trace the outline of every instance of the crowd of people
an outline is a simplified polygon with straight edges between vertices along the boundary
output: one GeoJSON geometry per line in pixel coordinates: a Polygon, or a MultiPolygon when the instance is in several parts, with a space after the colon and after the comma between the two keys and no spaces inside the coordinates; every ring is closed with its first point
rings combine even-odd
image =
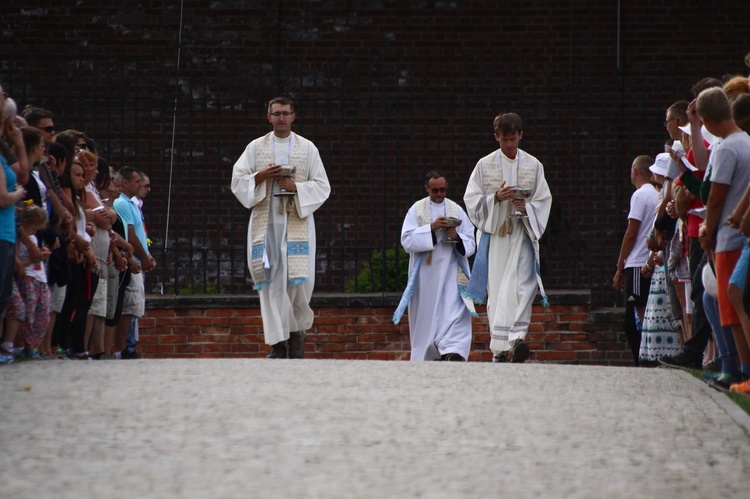
{"type": "Polygon", "coordinates": [[[138,320],[145,312],[143,273],[155,268],[156,263],[150,252],[142,208],[143,200],[150,191],[149,177],[139,169],[127,166],[115,169],[99,154],[96,142],[84,132],[70,129],[56,133],[53,112],[28,104],[20,113],[16,102],[0,87],[0,161],[2,168],[0,175],[0,331],[0,365],[19,359],[54,359],[93,360],[138,358],[138,320]]]}
{"type": "Polygon", "coordinates": [[[623,239],[612,286],[626,293],[625,331],[636,365],[655,365],[659,363],[672,367],[703,370],[702,379],[715,389],[750,395],[750,289],[747,285],[750,227],[750,79],[742,75],[723,79],[704,78],[692,86],[693,101],[677,101],[667,106],[664,124],[669,135],[664,151],[654,155],[639,155],[632,163],[630,179],[636,189],[631,198],[627,229],[623,239]]]}

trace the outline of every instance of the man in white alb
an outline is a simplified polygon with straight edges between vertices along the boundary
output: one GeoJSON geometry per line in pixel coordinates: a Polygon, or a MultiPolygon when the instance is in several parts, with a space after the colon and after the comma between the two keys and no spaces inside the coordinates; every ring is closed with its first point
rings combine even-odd
{"type": "Polygon", "coordinates": [[[232,191],[240,202],[248,209],[252,208],[248,231],[248,263],[255,288],[259,293],[265,342],[273,347],[268,358],[303,358],[303,333],[313,325],[314,314],[309,305],[314,286],[316,243],[313,213],[329,198],[330,185],[317,148],[312,142],[292,132],[291,126],[295,118],[293,101],[284,97],[276,97],[269,102],[267,118],[274,130],[251,142],[234,165],[231,184],[232,191]],[[288,169],[283,166],[296,167],[293,177],[286,177],[288,169]]]}
{"type": "Polygon", "coordinates": [[[478,230],[478,249],[467,294],[480,303],[487,297],[487,308],[491,337],[490,347],[495,362],[524,362],[530,355],[529,347],[524,341],[529,327],[533,301],[539,288],[545,305],[547,301],[542,284],[539,265],[539,240],[545,231],[551,209],[552,197],[544,175],[543,165],[534,157],[518,147],[523,134],[522,121],[519,115],[512,113],[497,115],[493,124],[495,138],[501,148],[479,160],[470,177],[464,199],[468,215],[478,230]]]}
{"type": "Polygon", "coordinates": [[[472,339],[471,316],[475,315],[473,302],[460,294],[465,291],[470,273],[468,259],[475,251],[474,229],[464,210],[457,204],[446,197],[448,183],[443,175],[435,171],[430,171],[425,178],[425,189],[429,195],[412,205],[403,224],[400,243],[410,255],[410,279],[402,300],[394,316],[394,323],[398,323],[404,310],[408,306],[412,361],[434,360],[467,361],[472,339]],[[460,220],[460,225],[455,226],[455,220],[460,220]]]}

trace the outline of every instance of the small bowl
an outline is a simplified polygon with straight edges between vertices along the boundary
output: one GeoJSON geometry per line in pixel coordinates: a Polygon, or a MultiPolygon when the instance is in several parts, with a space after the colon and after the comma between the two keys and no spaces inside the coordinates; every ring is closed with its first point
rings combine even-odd
{"type": "Polygon", "coordinates": [[[449,227],[453,227],[454,228],[459,226],[462,224],[462,220],[460,218],[452,217],[445,217],[445,221],[446,221],[449,227]]]}
{"type": "Polygon", "coordinates": [[[296,167],[294,166],[282,166],[280,172],[280,176],[283,177],[289,177],[289,178],[293,177],[296,172],[296,167]]]}
{"type": "Polygon", "coordinates": [[[518,186],[516,186],[513,188],[515,192],[515,196],[518,198],[527,198],[531,196],[531,189],[525,188],[518,186]]]}

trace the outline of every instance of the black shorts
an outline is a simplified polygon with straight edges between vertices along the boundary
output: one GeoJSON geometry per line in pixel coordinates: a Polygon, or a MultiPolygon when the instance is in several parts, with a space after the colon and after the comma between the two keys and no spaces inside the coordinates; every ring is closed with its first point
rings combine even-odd
{"type": "Polygon", "coordinates": [[[626,302],[637,307],[645,307],[647,303],[650,288],[651,278],[647,278],[642,275],[640,271],[640,267],[636,268],[625,268],[623,274],[625,288],[626,302]]]}

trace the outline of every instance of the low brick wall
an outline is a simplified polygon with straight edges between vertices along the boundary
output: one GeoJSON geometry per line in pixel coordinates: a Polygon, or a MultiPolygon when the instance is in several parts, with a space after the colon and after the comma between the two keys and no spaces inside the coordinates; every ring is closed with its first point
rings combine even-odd
{"type": "MultiPolygon", "coordinates": [[[[140,321],[140,348],[144,356],[154,358],[265,357],[269,350],[263,339],[261,315],[257,296],[196,295],[170,296],[150,295],[147,300],[147,314],[140,321]]],[[[316,316],[314,326],[307,334],[305,344],[306,358],[393,360],[408,360],[410,348],[407,317],[403,318],[399,325],[393,325],[391,318],[400,296],[394,293],[371,294],[314,294],[311,304],[316,316]]],[[[537,302],[533,307],[532,321],[527,339],[532,351],[531,361],[587,364],[632,365],[632,358],[622,331],[622,316],[619,310],[591,311],[590,291],[554,291],[550,293],[550,307],[545,309],[537,302]]],[[[480,317],[473,320],[474,337],[469,361],[490,361],[488,324],[485,307],[478,307],[480,317]]]]}

